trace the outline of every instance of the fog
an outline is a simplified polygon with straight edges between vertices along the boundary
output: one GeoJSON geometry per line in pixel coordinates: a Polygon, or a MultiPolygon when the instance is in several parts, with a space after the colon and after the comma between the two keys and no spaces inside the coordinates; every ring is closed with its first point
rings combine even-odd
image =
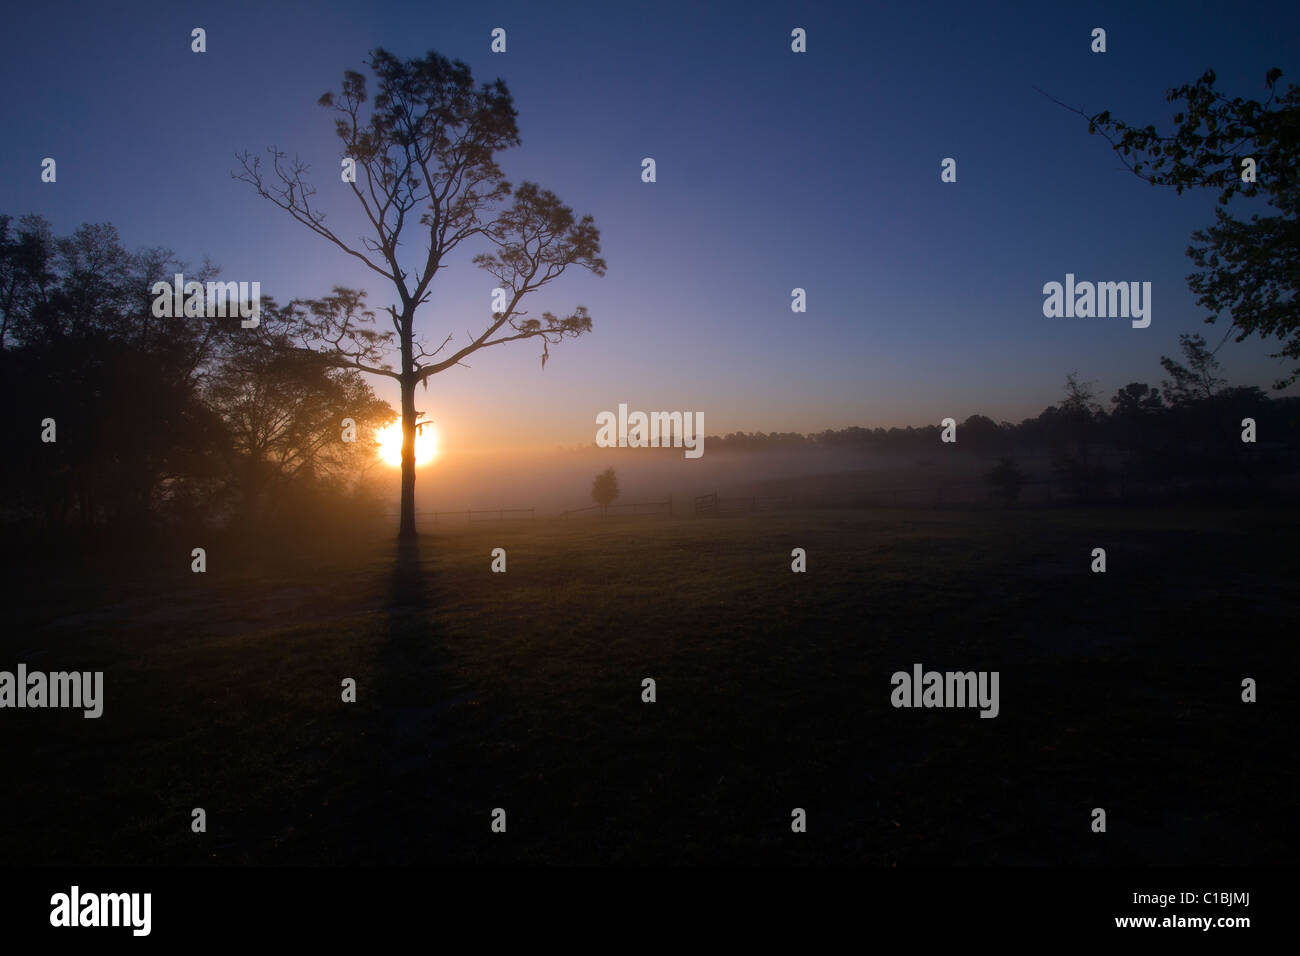
{"type": "MultiPolygon", "coordinates": [[[[704,456],[687,460],[680,449],[591,449],[526,452],[472,452],[440,455],[432,464],[417,470],[416,493],[418,511],[442,510],[536,508],[539,516],[592,506],[590,491],[594,475],[608,467],[615,468],[620,488],[619,504],[661,501],[671,496],[678,510],[695,496],[715,492],[722,494],[782,494],[784,489],[763,489],[764,482],[866,469],[888,469],[915,463],[851,450],[810,448],[761,451],[709,451],[706,441],[704,456]]],[[[397,507],[398,479],[396,469],[384,469],[381,479],[391,476],[391,486],[386,495],[392,511],[397,507]]]]}

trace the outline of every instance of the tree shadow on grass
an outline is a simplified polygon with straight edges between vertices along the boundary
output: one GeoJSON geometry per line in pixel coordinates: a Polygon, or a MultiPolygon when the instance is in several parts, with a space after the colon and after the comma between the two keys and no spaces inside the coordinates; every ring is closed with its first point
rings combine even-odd
{"type": "MultiPolygon", "coordinates": [[[[435,863],[442,840],[437,831],[446,821],[451,780],[442,758],[448,747],[450,730],[443,719],[454,696],[444,631],[437,619],[438,584],[431,560],[422,555],[421,541],[397,542],[391,571],[384,632],[365,685],[358,688],[358,706],[364,725],[360,732],[354,791],[359,816],[345,856],[358,862],[385,864],[435,863]]],[[[427,540],[422,547],[427,552],[432,546],[427,540]]]]}

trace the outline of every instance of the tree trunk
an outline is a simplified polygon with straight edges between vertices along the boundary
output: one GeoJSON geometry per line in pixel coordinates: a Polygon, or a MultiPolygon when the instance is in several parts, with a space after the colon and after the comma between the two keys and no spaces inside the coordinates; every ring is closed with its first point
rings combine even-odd
{"type": "Polygon", "coordinates": [[[399,333],[401,357],[401,370],[400,385],[402,412],[401,417],[402,427],[400,521],[398,540],[408,545],[414,544],[418,539],[415,517],[414,489],[415,485],[415,457],[414,453],[416,428],[415,389],[417,382],[414,372],[414,348],[413,337],[414,303],[406,302],[400,321],[399,333]]]}
{"type": "Polygon", "coordinates": [[[401,380],[402,423],[401,486],[399,540],[410,542],[417,539],[414,492],[415,486],[415,437],[416,433],[415,378],[409,371],[410,365],[408,361],[405,366],[407,370],[401,380]]]}

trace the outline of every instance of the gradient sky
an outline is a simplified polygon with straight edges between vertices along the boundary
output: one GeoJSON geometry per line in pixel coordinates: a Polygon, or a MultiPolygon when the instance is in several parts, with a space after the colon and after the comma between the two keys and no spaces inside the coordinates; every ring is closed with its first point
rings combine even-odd
{"type": "MultiPolygon", "coordinates": [[[[84,222],[113,222],[128,247],[165,246],[195,266],[210,256],[228,280],[258,281],[277,300],[324,294],[335,283],[367,288],[377,309],[393,300],[380,279],[231,178],[236,152],[277,145],[313,164],[320,203],[344,237],[360,235],[357,206],[338,179],[339,144],[318,98],[377,46],[406,57],[433,50],[468,63],[479,81],[502,77],[514,95],[523,145],[500,158],[511,180],[536,180],[600,226],[608,275],[567,274],[526,306],[533,314],[588,306],[595,332],[554,348],[544,373],[531,341],[487,350],[434,379],[417,404],[438,422],[444,449],[589,443],[601,409],[703,410],[706,431],[810,431],[852,425],[920,425],[980,413],[1017,422],[1059,399],[1067,371],[1095,381],[1106,398],[1127,381],[1160,382],[1159,355],[1176,355],[1179,332],[1202,331],[1215,346],[1224,328],[1207,326],[1186,285],[1189,233],[1211,222],[1214,197],[1152,188],[1124,171],[1103,140],[1032,87],[1091,112],[1168,126],[1164,91],[1214,68],[1226,93],[1261,98],[1265,71],[1277,65],[1293,83],[1300,74],[1300,6],[1257,3],[1238,16],[1219,4],[1018,5],[993,12],[968,4],[545,4],[424,3],[27,4],[9,13],[0,44],[0,75],[9,94],[0,110],[0,212],[43,214],[62,235],[84,222]],[[1069,272],[1082,279],[1153,282],[1153,324],[1140,331],[1122,319],[1045,319],[1041,287],[1069,272]],[[790,29],[807,29],[809,53],[790,52],[790,29]],[[958,183],[940,183],[940,160],[957,158],[958,183]],[[206,28],[208,53],[190,53],[190,29],[206,28]],[[1109,52],[1090,53],[1090,30],[1105,27],[1109,52]],[[806,288],[809,312],[790,312],[790,289],[806,288]],[[507,29],[508,53],[490,53],[490,30],[507,29]],[[44,156],[57,158],[58,183],[39,182],[44,156]],[[656,158],[658,183],[639,181],[643,156],[656,158]]],[[[472,265],[470,248],[439,279],[417,322],[428,339],[482,329],[494,280],[472,265]]],[[[1227,343],[1219,354],[1231,383],[1268,386],[1286,366],[1267,357],[1277,343],[1227,343]]],[[[397,405],[393,383],[375,379],[376,390],[397,405]]]]}

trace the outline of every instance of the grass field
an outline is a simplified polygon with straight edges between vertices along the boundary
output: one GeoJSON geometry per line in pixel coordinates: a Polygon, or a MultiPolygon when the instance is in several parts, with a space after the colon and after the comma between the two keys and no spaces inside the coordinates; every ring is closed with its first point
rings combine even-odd
{"type": "Polygon", "coordinates": [[[4,863],[566,863],[1131,864],[1296,862],[1294,727],[1296,514],[1250,510],[809,511],[733,517],[484,524],[423,535],[417,560],[399,563],[388,530],[254,551],[210,543],[207,574],[191,574],[189,548],[32,564],[10,573],[1,668],[104,670],[104,717],[88,721],[75,711],[9,710],[0,715],[4,863]],[[890,707],[890,674],[912,668],[1000,671],[1001,715],[890,707]],[[1091,549],[1107,548],[1108,573],[1090,574],[1091,549]],[[1240,681],[1258,679],[1260,702],[1241,703],[1240,681]],[[791,808],[807,810],[808,833],[791,833],[791,808]],[[790,572],[793,547],[807,549],[808,573],[790,572]],[[1092,808],[1107,809],[1107,833],[1090,832],[1092,808]],[[507,549],[507,573],[489,572],[494,547],[507,549]],[[190,832],[193,807],[207,810],[208,832],[190,832]],[[494,807],[507,810],[507,833],[489,831],[494,807]],[[357,703],[341,702],[342,678],[358,681],[357,703]],[[642,678],[657,680],[657,703],[641,702],[642,678]]]}

